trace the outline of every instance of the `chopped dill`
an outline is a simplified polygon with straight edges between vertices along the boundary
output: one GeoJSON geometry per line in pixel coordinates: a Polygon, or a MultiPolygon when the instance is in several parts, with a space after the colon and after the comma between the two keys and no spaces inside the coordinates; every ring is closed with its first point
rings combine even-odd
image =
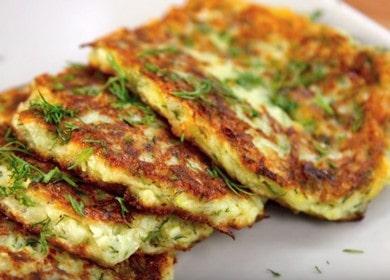
{"type": "Polygon", "coordinates": [[[322,143],[315,142],[314,144],[314,148],[318,154],[319,154],[321,158],[322,157],[326,156],[329,152],[326,146],[322,143]]]}
{"type": "Polygon", "coordinates": [[[177,91],[173,94],[184,99],[192,100],[199,99],[203,99],[206,94],[210,93],[213,88],[212,82],[210,80],[204,79],[188,78],[187,81],[194,89],[191,91],[177,91]]]}
{"type": "Polygon", "coordinates": [[[235,182],[232,180],[226,175],[222,171],[219,167],[215,166],[210,169],[208,169],[208,174],[212,176],[213,177],[219,177],[223,180],[230,190],[236,194],[238,194],[242,193],[248,195],[252,195],[252,193],[247,187],[235,182]]]}
{"type": "Polygon", "coordinates": [[[148,235],[141,241],[145,242],[149,242],[152,246],[156,246],[161,242],[159,242],[161,238],[162,230],[164,226],[169,220],[169,218],[167,218],[154,230],[148,233],[148,235]]]}
{"type": "Polygon", "coordinates": [[[153,112],[150,112],[150,114],[147,114],[140,118],[136,118],[128,116],[122,118],[123,121],[127,124],[131,126],[138,125],[147,125],[151,124],[155,122],[156,117],[153,112]]]}
{"type": "Polygon", "coordinates": [[[57,80],[55,80],[52,85],[53,89],[57,91],[60,91],[65,89],[65,88],[64,84],[57,80]]]}
{"type": "Polygon", "coordinates": [[[51,182],[52,183],[56,183],[62,181],[66,182],[66,183],[75,188],[77,187],[77,185],[76,180],[69,175],[63,172],[57,167],[54,168],[49,171],[49,172],[44,175],[42,181],[43,183],[47,183],[51,182]]]}
{"type": "Polygon", "coordinates": [[[37,223],[30,225],[33,227],[40,227],[40,233],[38,243],[40,248],[40,252],[46,254],[48,251],[48,244],[47,239],[54,235],[52,229],[51,224],[51,220],[48,216],[47,218],[37,223]]]}
{"type": "Polygon", "coordinates": [[[331,105],[331,101],[318,92],[316,92],[314,100],[314,103],[323,110],[326,114],[331,116],[335,114],[335,113],[331,105]]]}
{"type": "Polygon", "coordinates": [[[73,94],[78,95],[95,96],[99,95],[101,93],[103,88],[100,86],[94,85],[90,85],[92,86],[85,86],[77,87],[72,89],[73,94]]]}
{"type": "Polygon", "coordinates": [[[344,254],[345,253],[354,254],[362,254],[365,252],[362,250],[358,249],[354,249],[346,248],[348,249],[343,249],[344,254]]]}
{"type": "Polygon", "coordinates": [[[64,122],[64,123],[59,125],[56,130],[58,136],[63,143],[68,143],[71,138],[74,131],[79,130],[79,126],[76,125],[70,122],[64,122]]]}
{"type": "Polygon", "coordinates": [[[311,13],[309,17],[311,21],[315,21],[313,22],[317,21],[323,16],[324,12],[324,11],[320,9],[317,9],[315,10],[311,13]]]}
{"type": "Polygon", "coordinates": [[[283,110],[289,115],[292,116],[298,107],[298,103],[292,100],[288,95],[288,93],[284,92],[281,92],[271,95],[271,102],[282,109],[283,110]]]}
{"type": "Polygon", "coordinates": [[[70,203],[73,209],[78,215],[83,216],[85,215],[84,211],[85,207],[83,202],[81,200],[80,202],[73,197],[74,196],[68,195],[66,197],[67,199],[70,203]]]}
{"type": "Polygon", "coordinates": [[[126,206],[124,198],[120,197],[115,197],[115,198],[118,202],[120,206],[121,212],[122,217],[126,217],[125,216],[129,211],[126,206]]]}
{"type": "Polygon", "coordinates": [[[315,269],[317,273],[322,274],[322,272],[318,266],[315,266],[315,269]]]}
{"type": "Polygon", "coordinates": [[[94,151],[94,149],[90,147],[82,150],[78,155],[73,164],[68,167],[68,170],[71,170],[82,165],[83,164],[88,161],[89,158],[93,155],[94,151]]]}
{"type": "Polygon", "coordinates": [[[240,73],[236,79],[236,83],[240,86],[246,89],[251,89],[253,88],[264,84],[264,82],[261,78],[261,77],[250,72],[242,72],[244,73],[240,73]]]}
{"type": "Polygon", "coordinates": [[[271,273],[274,278],[278,278],[281,277],[281,273],[275,271],[271,269],[267,269],[267,271],[271,273]]]}
{"type": "Polygon", "coordinates": [[[40,100],[35,100],[30,103],[30,108],[40,113],[44,118],[46,123],[54,125],[56,129],[57,134],[62,141],[67,142],[71,136],[71,132],[75,129],[73,125],[65,124],[61,127],[61,122],[66,118],[71,118],[75,116],[76,112],[72,110],[64,108],[63,106],[49,103],[43,96],[44,95],[40,94],[40,100]]]}
{"type": "Polygon", "coordinates": [[[156,56],[162,54],[177,54],[179,51],[176,47],[172,46],[166,46],[168,47],[155,48],[147,49],[142,51],[139,55],[141,57],[152,56],[156,56]]]}
{"type": "Polygon", "coordinates": [[[353,115],[353,119],[352,126],[351,128],[353,132],[358,132],[362,126],[364,122],[364,111],[362,107],[357,105],[354,106],[353,115]]]}
{"type": "Polygon", "coordinates": [[[60,105],[51,104],[44,98],[42,94],[40,94],[40,100],[36,100],[31,102],[30,104],[30,108],[39,112],[43,115],[44,118],[47,123],[55,125],[59,125],[63,119],[69,117],[74,117],[76,113],[72,110],[67,109],[60,105]]]}

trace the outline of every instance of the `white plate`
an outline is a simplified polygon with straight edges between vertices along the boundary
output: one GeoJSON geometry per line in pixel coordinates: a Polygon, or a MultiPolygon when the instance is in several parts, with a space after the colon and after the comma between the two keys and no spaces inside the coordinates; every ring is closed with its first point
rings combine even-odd
{"type": "MultiPolygon", "coordinates": [[[[270,218],[258,223],[251,229],[237,232],[235,242],[225,235],[217,234],[198,245],[190,252],[179,254],[176,276],[178,280],[213,279],[272,279],[272,275],[266,269],[272,269],[282,274],[282,279],[390,279],[390,190],[386,189],[370,206],[365,219],[361,222],[349,223],[330,223],[318,221],[302,216],[296,216],[287,211],[277,207],[269,209],[270,218]],[[345,254],[341,251],[346,248],[364,249],[364,254],[358,255],[345,254]],[[316,271],[315,266],[319,267],[321,274],[316,271]]],[[[1,0],[0,5],[0,89],[23,83],[40,73],[45,71],[56,72],[64,66],[66,61],[86,61],[87,50],[81,50],[77,47],[82,43],[87,42],[120,26],[135,26],[159,15],[173,3],[181,3],[179,0],[106,1],[50,0],[33,1],[1,0]]],[[[339,1],[287,0],[261,0],[268,3],[288,6],[299,11],[306,12],[321,8],[324,12],[323,21],[345,30],[353,36],[367,43],[390,47],[390,36],[389,32],[339,1]]]]}

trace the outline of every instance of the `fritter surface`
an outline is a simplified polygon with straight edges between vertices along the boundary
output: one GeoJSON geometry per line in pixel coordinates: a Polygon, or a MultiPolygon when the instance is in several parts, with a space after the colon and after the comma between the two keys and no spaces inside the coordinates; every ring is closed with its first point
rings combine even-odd
{"type": "Polygon", "coordinates": [[[93,280],[97,279],[130,280],[145,280],[172,279],[173,271],[174,257],[168,254],[162,254],[153,256],[138,254],[133,255],[130,259],[110,269],[100,267],[97,265],[86,260],[80,259],[54,247],[50,247],[46,252],[42,252],[37,244],[39,244],[39,237],[31,234],[17,224],[0,214],[0,278],[6,280],[10,279],[15,280],[23,279],[30,280],[36,279],[47,280],[65,280],[82,279],[93,280]]]}
{"type": "Polygon", "coordinates": [[[92,65],[108,73],[123,72],[126,76],[130,87],[147,103],[167,119],[176,135],[182,135],[199,147],[232,176],[258,194],[271,198],[292,209],[331,220],[360,219],[369,201],[380,192],[389,173],[389,163],[384,154],[387,136],[383,128],[389,124],[390,56],[388,52],[361,46],[346,35],[288,11],[268,8],[238,1],[193,0],[181,7],[174,8],[162,18],[134,30],[121,29],[91,44],[93,48],[90,59],[92,65]],[[112,60],[116,61],[118,67],[113,67],[112,60]]]}
{"type": "Polygon", "coordinates": [[[43,158],[56,160],[63,168],[74,172],[87,181],[93,182],[114,193],[125,193],[126,200],[136,207],[158,214],[173,214],[196,221],[206,223],[222,231],[227,231],[232,228],[240,228],[252,225],[258,217],[262,215],[263,205],[261,199],[250,195],[235,193],[228,188],[245,188],[231,180],[219,170],[210,166],[206,157],[187,143],[183,143],[172,135],[164,122],[147,106],[126,90],[124,79],[120,72],[116,77],[108,77],[92,69],[79,66],[70,68],[57,76],[44,75],[37,78],[32,88],[32,96],[23,104],[12,122],[19,139],[24,141],[43,158]]]}

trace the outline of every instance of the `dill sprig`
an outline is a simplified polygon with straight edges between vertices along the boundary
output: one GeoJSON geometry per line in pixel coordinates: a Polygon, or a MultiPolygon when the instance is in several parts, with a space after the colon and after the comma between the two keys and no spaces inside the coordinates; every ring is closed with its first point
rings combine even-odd
{"type": "Polygon", "coordinates": [[[90,147],[84,149],[79,153],[77,157],[74,161],[68,168],[68,170],[71,170],[75,168],[80,166],[88,161],[89,158],[93,155],[94,151],[94,149],[90,147]]]}
{"type": "Polygon", "coordinates": [[[162,54],[177,54],[179,51],[179,49],[173,46],[166,46],[167,47],[145,49],[141,53],[140,51],[139,57],[143,58],[149,56],[156,56],[162,54]]]}
{"type": "Polygon", "coordinates": [[[63,172],[57,167],[56,167],[52,169],[48,172],[49,173],[44,174],[42,180],[43,183],[56,183],[62,181],[66,182],[66,183],[75,188],[78,186],[75,179],[73,178],[69,175],[63,172]]]}
{"type": "Polygon", "coordinates": [[[192,77],[186,79],[187,83],[189,83],[193,88],[193,90],[187,91],[178,91],[174,92],[174,95],[180,97],[184,99],[192,100],[199,99],[203,99],[206,94],[210,93],[213,88],[213,85],[211,81],[207,79],[199,79],[192,77]]]}
{"type": "Polygon", "coordinates": [[[48,216],[47,218],[37,223],[30,225],[34,228],[35,227],[39,227],[40,233],[39,239],[38,241],[40,248],[41,253],[43,253],[47,254],[48,250],[48,244],[47,239],[53,236],[54,235],[51,224],[51,220],[48,216]]]}
{"type": "Polygon", "coordinates": [[[352,132],[358,132],[364,123],[364,116],[365,118],[364,109],[361,107],[363,106],[355,105],[354,104],[353,113],[353,118],[352,127],[351,125],[352,132]]]}
{"type": "Polygon", "coordinates": [[[83,216],[85,215],[85,207],[83,202],[81,201],[76,200],[73,196],[69,195],[65,196],[71,205],[73,209],[78,215],[83,216]]]}
{"type": "Polygon", "coordinates": [[[274,278],[278,278],[281,277],[281,273],[275,271],[271,269],[267,269],[267,271],[271,273],[274,278]]]}
{"type": "Polygon", "coordinates": [[[3,197],[13,196],[25,206],[34,206],[32,200],[27,197],[25,193],[28,187],[29,182],[40,183],[54,183],[63,181],[74,187],[78,187],[75,181],[72,177],[61,171],[56,167],[46,173],[39,168],[14,153],[23,153],[29,155],[29,154],[25,147],[16,142],[10,142],[0,147],[0,157],[3,163],[7,165],[11,173],[10,178],[12,182],[6,186],[0,186],[0,196],[3,197]]]}
{"type": "Polygon", "coordinates": [[[216,178],[218,177],[222,179],[229,188],[230,190],[236,194],[238,194],[242,193],[248,195],[252,195],[252,193],[247,187],[235,182],[228,177],[219,167],[215,166],[213,167],[208,169],[208,171],[209,175],[216,178]]]}
{"type": "Polygon", "coordinates": [[[70,123],[66,123],[62,125],[62,121],[66,118],[70,118],[75,117],[76,113],[75,111],[65,108],[61,105],[51,104],[44,98],[42,94],[40,94],[40,100],[35,100],[30,103],[30,108],[37,111],[42,114],[46,123],[54,125],[56,129],[57,136],[65,143],[69,141],[71,137],[72,132],[77,129],[76,126],[70,123]]]}
{"type": "MultiPolygon", "coordinates": [[[[298,107],[298,103],[293,100],[289,95],[290,91],[297,88],[306,88],[315,83],[325,78],[327,72],[325,66],[320,63],[308,63],[303,61],[293,60],[286,65],[286,67],[280,70],[276,71],[270,85],[272,93],[271,98],[271,102],[280,107],[288,114],[292,116],[298,107]]],[[[329,106],[326,109],[330,113],[329,106]]],[[[324,105],[324,102],[320,103],[324,105]]]]}
{"type": "Polygon", "coordinates": [[[124,198],[120,197],[115,197],[115,198],[118,202],[119,203],[122,217],[126,217],[125,216],[129,211],[126,206],[124,198]]]}
{"type": "Polygon", "coordinates": [[[362,250],[358,249],[354,249],[346,248],[348,249],[343,249],[344,254],[345,253],[354,254],[362,254],[365,252],[362,250]]]}
{"type": "Polygon", "coordinates": [[[251,89],[253,88],[264,84],[264,82],[261,78],[261,77],[251,72],[242,72],[237,76],[236,80],[235,80],[238,85],[246,89],[251,89]]]}
{"type": "Polygon", "coordinates": [[[112,55],[108,55],[107,59],[111,67],[114,71],[116,76],[114,77],[110,77],[106,83],[105,87],[103,88],[110,90],[108,91],[117,97],[120,102],[126,102],[124,103],[131,101],[127,87],[128,80],[125,72],[120,66],[117,62],[112,55]]]}
{"type": "Polygon", "coordinates": [[[76,113],[72,110],[67,109],[60,105],[51,104],[44,98],[42,94],[40,94],[40,100],[36,100],[31,102],[30,104],[30,108],[39,112],[43,115],[44,118],[47,123],[52,124],[58,126],[64,118],[70,117],[74,117],[76,113]]]}
{"type": "Polygon", "coordinates": [[[145,242],[149,242],[152,246],[156,246],[160,243],[162,232],[162,230],[164,226],[169,220],[169,218],[167,218],[154,230],[148,233],[148,235],[141,241],[145,242]]]}

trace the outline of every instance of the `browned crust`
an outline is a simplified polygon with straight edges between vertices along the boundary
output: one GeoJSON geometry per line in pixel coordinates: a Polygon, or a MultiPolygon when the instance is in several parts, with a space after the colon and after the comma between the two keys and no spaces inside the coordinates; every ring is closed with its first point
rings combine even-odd
{"type": "MultiPolygon", "coordinates": [[[[185,27],[191,22],[197,22],[196,15],[201,10],[214,9],[224,16],[206,23],[217,30],[228,30],[234,27],[238,29],[238,34],[235,38],[237,45],[250,55],[257,54],[250,47],[252,42],[259,40],[267,41],[276,35],[287,40],[297,47],[292,47],[289,55],[293,59],[330,65],[330,72],[326,78],[318,82],[318,86],[326,92],[334,88],[335,81],[342,76],[348,77],[352,83],[352,90],[346,93],[343,101],[333,104],[336,111],[346,102],[356,102],[364,108],[364,121],[359,131],[348,138],[338,147],[341,151],[352,150],[352,154],[332,163],[337,167],[332,169],[324,163],[317,166],[298,158],[299,151],[318,137],[328,137],[332,143],[340,131],[351,131],[352,115],[338,117],[341,124],[334,127],[334,133],[326,135],[310,135],[294,128],[282,129],[271,116],[267,116],[274,130],[286,136],[293,145],[287,160],[281,160],[277,157],[266,157],[254,146],[252,137],[246,132],[249,126],[235,116],[228,102],[216,93],[209,94],[209,100],[214,106],[191,100],[179,100],[190,111],[208,122],[218,136],[228,142],[239,155],[242,166],[254,173],[268,178],[289,189],[299,188],[303,193],[314,195],[322,202],[330,202],[349,195],[356,190],[367,190],[372,180],[373,171],[379,166],[384,154],[386,137],[382,128],[389,122],[388,114],[389,78],[390,60],[388,55],[382,54],[369,49],[357,48],[350,43],[349,39],[330,28],[312,23],[307,19],[288,12],[276,12],[257,5],[249,5],[242,9],[233,9],[231,1],[190,1],[185,7],[174,8],[164,17],[149,24],[133,30],[121,29],[91,44],[96,48],[103,48],[113,51],[124,67],[140,69],[141,73],[156,84],[163,92],[173,98],[174,91],[186,89],[186,85],[181,84],[144,69],[145,58],[139,56],[145,44],[150,48],[168,44],[182,44],[185,35],[191,36],[197,50],[211,52],[222,57],[227,55],[218,51],[203,34],[186,34],[185,27]],[[362,101],[362,93],[366,90],[370,95],[368,100],[362,101]]],[[[173,54],[172,53],[150,57],[147,61],[165,70],[177,69],[177,61],[181,61],[180,70],[203,79],[202,63],[183,53],[173,54]]],[[[319,110],[317,106],[305,105],[305,98],[313,98],[314,94],[307,90],[292,92],[292,98],[303,105],[298,114],[311,116],[315,121],[331,126],[328,116],[319,110]]],[[[230,57],[235,63],[242,65],[243,57],[238,55],[237,59],[230,57]]],[[[187,130],[176,127],[172,130],[178,134],[187,130]]],[[[276,139],[271,136],[267,138],[276,143],[276,139]]],[[[189,134],[188,140],[193,140],[189,134]]],[[[189,124],[182,123],[183,127],[189,124]]]]}
{"type": "Polygon", "coordinates": [[[10,89],[5,91],[0,94],[0,123],[10,123],[12,117],[14,112],[15,112],[17,107],[19,104],[27,99],[29,95],[29,90],[27,86],[23,86],[25,87],[19,87],[10,89]]]}
{"type": "MultiPolygon", "coordinates": [[[[95,154],[114,170],[119,169],[131,176],[138,179],[153,183],[164,192],[172,192],[176,195],[184,192],[194,199],[203,203],[225,199],[246,199],[232,193],[222,179],[209,174],[210,160],[188,142],[181,143],[169,130],[164,120],[157,116],[152,124],[144,124],[128,125],[121,118],[136,115],[145,116],[150,109],[145,105],[135,105],[129,104],[125,107],[118,107],[117,98],[105,90],[94,96],[78,94],[76,89],[87,86],[93,86],[103,88],[107,81],[107,76],[91,68],[86,67],[80,68],[71,67],[57,76],[41,75],[35,81],[34,88],[45,88],[51,91],[46,97],[68,109],[76,112],[76,117],[65,119],[63,123],[70,121],[79,128],[72,133],[70,143],[79,147],[81,151],[87,148],[92,148],[95,154]],[[111,123],[86,124],[77,118],[92,111],[97,112],[102,116],[110,119],[111,123]],[[144,154],[153,156],[153,162],[149,162],[140,158],[144,154]],[[55,83],[61,83],[64,88],[60,90],[55,88],[55,83]],[[153,137],[147,136],[147,129],[152,129],[153,137]],[[176,162],[172,164],[167,164],[173,157],[176,162]],[[195,163],[197,167],[190,167],[190,161],[195,163]]],[[[160,206],[149,207],[142,204],[136,199],[130,199],[131,188],[127,190],[123,185],[104,183],[100,180],[76,167],[72,171],[86,182],[92,183],[112,193],[123,195],[126,190],[128,202],[139,210],[160,215],[173,214],[187,220],[206,223],[224,232],[230,233],[230,229],[243,227],[233,222],[227,222],[216,226],[206,214],[194,214],[189,211],[185,211],[164,203],[160,206]]],[[[33,122],[56,134],[55,127],[47,123],[40,112],[32,109],[27,109],[18,113],[18,119],[25,123],[33,122]]],[[[73,163],[54,159],[65,171],[73,163]]],[[[20,132],[16,128],[16,134],[20,139],[20,132]]]]}
{"type": "MultiPolygon", "coordinates": [[[[108,78],[92,69],[88,68],[83,70],[77,69],[69,69],[57,77],[52,77],[44,75],[36,79],[37,86],[45,86],[52,89],[55,93],[55,97],[65,107],[77,111],[79,116],[93,109],[115,121],[109,124],[102,123],[94,125],[75,123],[81,128],[72,134],[71,142],[84,147],[93,147],[96,153],[106,160],[112,167],[124,169],[132,175],[138,177],[143,177],[152,182],[158,182],[178,192],[184,191],[204,200],[218,199],[229,193],[225,185],[221,179],[210,177],[205,170],[208,160],[196,150],[186,143],[180,143],[166,128],[166,123],[157,117],[156,123],[159,127],[154,139],[146,139],[145,134],[148,125],[128,125],[121,120],[118,115],[135,114],[144,114],[139,109],[132,107],[128,110],[115,108],[114,104],[116,100],[112,95],[105,93],[94,97],[83,95],[76,95],[71,92],[77,87],[95,85],[103,85],[108,78]],[[204,172],[198,172],[186,166],[186,159],[191,159],[201,164],[204,169],[204,172]],[[152,154],[155,161],[151,163],[137,159],[144,152],[152,154]],[[54,79],[63,83],[66,87],[66,91],[56,91],[52,87],[54,79]],[[179,162],[169,167],[165,162],[173,156],[177,157],[179,162]],[[85,143],[85,139],[98,139],[99,143],[93,145],[85,143]],[[167,144],[171,145],[163,152],[160,147],[167,144]],[[75,79],[69,81],[65,79],[70,75],[74,75],[75,79]],[[132,140],[127,141],[127,137],[132,140]]],[[[39,114],[31,110],[27,110],[20,113],[20,119],[31,118],[47,126],[39,114]]],[[[54,130],[52,126],[48,126],[50,130],[54,130]]]]}
{"type": "Polygon", "coordinates": [[[129,259],[115,267],[114,270],[118,273],[119,277],[127,277],[130,275],[134,275],[134,280],[157,280],[162,279],[161,276],[167,273],[174,264],[176,258],[167,254],[155,255],[135,254],[129,258],[129,259]]]}
{"type": "MultiPolygon", "coordinates": [[[[157,280],[162,279],[171,271],[175,261],[175,256],[168,253],[156,255],[148,255],[140,253],[136,253],[127,260],[110,269],[100,268],[102,273],[108,273],[113,277],[109,279],[148,280],[157,280]]],[[[70,275],[60,268],[61,262],[55,257],[64,253],[54,247],[49,248],[47,255],[43,257],[36,258],[24,251],[17,252],[13,252],[5,247],[0,246],[0,254],[5,252],[12,263],[12,267],[17,271],[21,269],[24,264],[35,263],[35,270],[29,274],[18,277],[14,277],[7,273],[0,273],[0,279],[10,279],[14,280],[25,279],[31,280],[40,279],[52,279],[53,275],[62,279],[72,279],[73,275],[70,275]]],[[[31,235],[25,228],[11,221],[0,213],[0,235],[16,234],[20,234],[27,237],[31,235]]],[[[98,268],[100,267],[87,260],[83,260],[83,267],[80,276],[81,278],[90,279],[89,269],[93,268],[98,268]]]]}

